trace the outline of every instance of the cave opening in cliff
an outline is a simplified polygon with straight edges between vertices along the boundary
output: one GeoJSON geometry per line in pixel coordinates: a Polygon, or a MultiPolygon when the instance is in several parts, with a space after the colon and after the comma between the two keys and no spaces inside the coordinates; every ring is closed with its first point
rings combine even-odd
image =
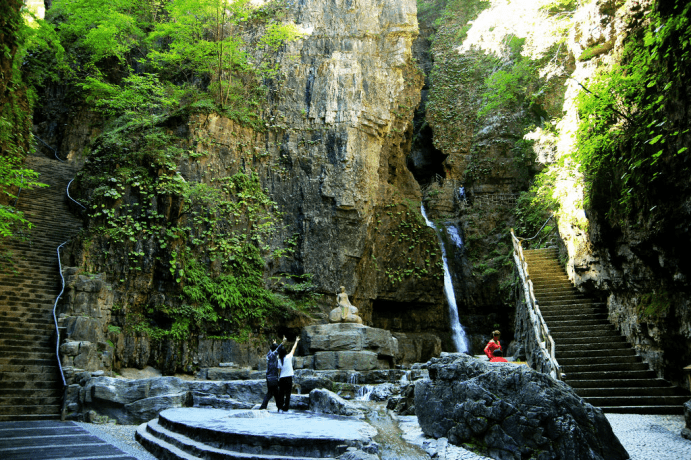
{"type": "MultiPolygon", "coordinates": [[[[433,141],[433,131],[431,127],[425,120],[425,114],[424,103],[421,101],[421,105],[414,115],[414,136],[411,147],[411,151],[408,156],[406,162],[407,167],[412,173],[417,182],[422,185],[428,184],[439,177],[445,178],[446,175],[443,163],[448,156],[435,147],[433,141]]],[[[424,88],[421,95],[422,101],[425,97],[426,89],[424,88]]]]}

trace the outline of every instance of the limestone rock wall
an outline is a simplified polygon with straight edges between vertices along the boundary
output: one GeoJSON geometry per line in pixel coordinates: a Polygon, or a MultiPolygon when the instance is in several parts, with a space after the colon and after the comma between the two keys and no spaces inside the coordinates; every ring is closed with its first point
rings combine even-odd
{"type": "MultiPolygon", "coordinates": [[[[263,115],[266,131],[255,131],[219,114],[182,117],[169,121],[169,130],[190,139],[189,148],[205,155],[182,159],[176,167],[186,182],[208,182],[240,172],[257,172],[261,183],[282,214],[281,230],[270,244],[272,249],[283,248],[292,237],[296,245],[292,257],[268,261],[267,277],[278,273],[309,274],[322,297],[311,317],[289,319],[281,332],[297,334],[307,323],[324,321],[339,286],[344,285],[366,324],[432,337],[438,345],[449,333],[437,240],[420,216],[420,187],[405,164],[412,137],[412,114],[419,101],[422,76],[414,62],[411,49],[418,32],[415,1],[380,0],[322,2],[306,0],[288,8],[286,20],[293,21],[304,34],[301,39],[286,45],[274,56],[279,66],[277,80],[269,83],[270,101],[263,115]]],[[[157,243],[153,238],[114,249],[105,238],[97,241],[79,240],[73,243],[67,257],[69,264],[96,273],[105,273],[104,282],[110,284],[117,327],[129,313],[153,305],[177,305],[175,286],[155,258],[157,243]],[[145,253],[142,269],[134,274],[112,256],[132,250],[145,253]]],[[[107,318],[94,331],[108,333],[105,349],[112,352],[112,367],[155,365],[169,373],[208,365],[203,348],[212,344],[195,337],[181,344],[152,340],[142,335],[125,335],[106,328],[107,318]]],[[[98,121],[86,111],[60,116],[75,123],[53,137],[71,153],[88,152],[93,138],[98,132],[98,121]]],[[[229,361],[256,366],[263,344],[233,345],[234,352],[207,354],[209,360],[229,361]]],[[[411,361],[425,360],[440,347],[423,347],[412,338],[405,346],[411,361]]],[[[169,217],[177,204],[171,197],[159,197],[156,211],[169,217]]],[[[77,287],[70,288],[74,291],[64,309],[67,316],[78,316],[77,287]]],[[[75,333],[69,339],[74,342],[90,341],[86,336],[75,333]]],[[[126,190],[122,202],[133,201],[126,190]]],[[[52,130],[47,119],[41,129],[52,130]]]]}

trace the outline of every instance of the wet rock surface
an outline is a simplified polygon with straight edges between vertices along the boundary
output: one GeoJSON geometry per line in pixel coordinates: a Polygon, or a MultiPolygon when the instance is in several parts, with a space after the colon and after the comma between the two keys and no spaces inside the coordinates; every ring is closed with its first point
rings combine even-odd
{"type": "Polygon", "coordinates": [[[424,434],[437,438],[447,437],[454,444],[470,443],[494,459],[521,459],[531,457],[550,459],[628,459],[628,454],[614,434],[608,421],[600,410],[586,403],[567,386],[531,369],[507,364],[494,364],[478,361],[464,354],[448,354],[427,363],[431,379],[417,381],[415,389],[415,409],[424,434]]]}

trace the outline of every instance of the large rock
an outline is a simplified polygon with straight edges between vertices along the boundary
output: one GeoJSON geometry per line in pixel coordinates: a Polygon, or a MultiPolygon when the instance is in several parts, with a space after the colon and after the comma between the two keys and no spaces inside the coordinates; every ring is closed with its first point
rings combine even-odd
{"type": "Polygon", "coordinates": [[[261,402],[267,390],[265,380],[213,381],[188,381],[173,377],[162,377],[142,379],[119,379],[102,376],[82,380],[82,384],[70,384],[65,391],[65,400],[66,418],[79,420],[92,413],[101,415],[122,424],[138,424],[153,419],[161,411],[169,408],[190,407],[195,406],[228,409],[248,409],[261,402]]]}
{"type": "Polygon", "coordinates": [[[338,415],[363,417],[364,413],[359,406],[340,397],[335,393],[325,389],[313,389],[309,395],[309,410],[318,413],[338,415]]]}
{"type": "Polygon", "coordinates": [[[629,459],[628,454],[614,434],[608,421],[600,410],[583,401],[570,387],[528,367],[479,361],[465,354],[446,354],[438,359],[432,359],[428,364],[430,379],[417,381],[415,389],[415,411],[424,434],[437,438],[446,437],[454,444],[471,443],[492,457],[498,459],[629,459]]]}
{"type": "Polygon", "coordinates": [[[684,407],[684,411],[685,427],[682,429],[681,434],[682,437],[687,439],[690,440],[690,409],[691,405],[689,400],[683,405],[684,407]]]}
{"type": "Polygon", "coordinates": [[[301,344],[303,355],[314,355],[313,367],[319,370],[338,369],[362,371],[385,368],[389,368],[398,351],[398,342],[389,331],[353,323],[338,323],[340,324],[313,325],[303,328],[301,335],[303,340],[301,344]]]}

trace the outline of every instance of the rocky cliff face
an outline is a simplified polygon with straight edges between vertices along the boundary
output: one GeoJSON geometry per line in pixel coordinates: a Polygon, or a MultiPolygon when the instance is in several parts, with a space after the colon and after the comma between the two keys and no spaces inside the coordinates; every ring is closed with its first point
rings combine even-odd
{"type": "MultiPolygon", "coordinates": [[[[184,181],[206,183],[240,172],[257,173],[260,183],[281,212],[281,225],[269,244],[274,249],[291,247],[291,257],[269,260],[266,275],[309,274],[321,297],[311,319],[299,316],[280,326],[280,333],[296,332],[307,323],[324,321],[342,284],[367,324],[397,331],[401,346],[400,361],[420,361],[439,351],[441,338],[447,340],[449,328],[443,291],[439,249],[434,232],[426,227],[420,215],[421,189],[405,163],[412,139],[412,114],[419,101],[422,76],[414,63],[411,48],[418,32],[415,1],[371,1],[326,3],[306,0],[287,9],[288,16],[304,34],[300,40],[286,45],[275,57],[279,67],[278,79],[270,84],[270,105],[263,115],[266,130],[259,132],[216,114],[170,120],[168,129],[186,139],[193,156],[183,158],[175,167],[184,181]]],[[[156,365],[168,371],[195,369],[208,343],[194,338],[177,347],[167,341],[154,342],[141,335],[124,335],[120,328],[129,313],[146,311],[147,306],[176,304],[175,288],[164,264],[155,261],[162,250],[152,238],[126,249],[115,248],[104,238],[84,238],[73,245],[67,263],[85,268],[91,273],[106,273],[104,280],[111,286],[115,328],[101,327],[115,355],[114,367],[156,365]],[[145,253],[142,266],[135,272],[125,264],[127,251],[145,253]]],[[[88,150],[95,131],[84,128],[87,112],[82,112],[61,136],[63,148],[72,153],[88,150]]],[[[170,218],[177,205],[169,198],[159,198],[156,210],[170,218]]],[[[119,203],[134,203],[138,199],[134,188],[125,190],[119,203]]],[[[69,302],[62,308],[68,318],[78,315],[78,305],[69,302]]],[[[220,361],[247,362],[226,347],[229,356],[215,357],[220,361]]],[[[69,341],[87,340],[75,333],[69,341]]],[[[87,168],[101,168],[92,162],[87,168]]]]}

